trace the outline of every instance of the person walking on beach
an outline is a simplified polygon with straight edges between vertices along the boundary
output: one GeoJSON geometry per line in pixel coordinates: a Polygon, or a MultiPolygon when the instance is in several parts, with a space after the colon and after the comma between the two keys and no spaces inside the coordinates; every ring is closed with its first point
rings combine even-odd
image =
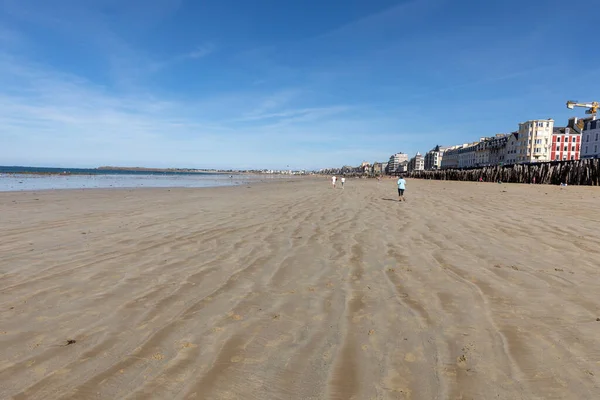
{"type": "Polygon", "coordinates": [[[406,182],[403,176],[399,176],[399,178],[397,182],[398,187],[398,191],[399,199],[400,202],[405,201],[404,196],[404,194],[406,182]]]}
{"type": "Polygon", "coordinates": [[[337,180],[336,176],[333,176],[332,179],[332,186],[335,190],[336,184],[336,180],[337,180]]]}
{"type": "Polygon", "coordinates": [[[342,189],[344,189],[345,177],[342,177],[341,179],[341,183],[342,189]]]}

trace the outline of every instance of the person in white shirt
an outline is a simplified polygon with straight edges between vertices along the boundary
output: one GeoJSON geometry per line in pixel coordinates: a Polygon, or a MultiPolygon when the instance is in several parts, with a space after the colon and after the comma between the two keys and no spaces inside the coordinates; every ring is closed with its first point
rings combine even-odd
{"type": "Polygon", "coordinates": [[[342,189],[344,188],[345,178],[346,177],[342,177],[341,180],[342,189]]]}
{"type": "Polygon", "coordinates": [[[333,176],[332,179],[332,186],[335,190],[336,183],[336,179],[337,180],[336,176],[333,176]]]}
{"type": "Polygon", "coordinates": [[[405,201],[404,196],[404,192],[406,188],[406,182],[402,175],[400,176],[397,182],[398,187],[398,191],[399,199],[400,202],[405,201]]]}

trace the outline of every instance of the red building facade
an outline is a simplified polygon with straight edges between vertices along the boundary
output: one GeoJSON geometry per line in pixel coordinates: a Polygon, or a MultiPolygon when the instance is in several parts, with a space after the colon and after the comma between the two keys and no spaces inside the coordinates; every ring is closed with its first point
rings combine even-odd
{"type": "Polygon", "coordinates": [[[552,161],[575,160],[580,160],[581,134],[568,127],[564,128],[554,128],[552,136],[551,159],[552,161]]]}

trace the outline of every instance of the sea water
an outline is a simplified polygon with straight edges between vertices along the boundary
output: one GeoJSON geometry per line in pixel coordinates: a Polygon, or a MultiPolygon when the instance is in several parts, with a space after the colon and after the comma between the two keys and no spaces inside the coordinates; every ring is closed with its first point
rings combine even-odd
{"type": "Polygon", "coordinates": [[[116,171],[60,169],[27,169],[27,175],[21,170],[16,170],[12,167],[0,167],[0,191],[22,191],[68,189],[119,188],[159,188],[176,187],[191,188],[229,186],[248,184],[254,182],[273,179],[275,176],[240,174],[190,173],[166,172],[116,171]],[[55,173],[64,173],[59,176],[55,173]]]}

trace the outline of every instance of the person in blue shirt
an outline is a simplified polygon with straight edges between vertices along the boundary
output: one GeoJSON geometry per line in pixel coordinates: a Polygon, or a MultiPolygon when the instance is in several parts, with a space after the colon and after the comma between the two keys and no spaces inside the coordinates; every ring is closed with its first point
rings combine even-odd
{"type": "Polygon", "coordinates": [[[398,188],[399,201],[405,201],[404,197],[404,193],[406,184],[405,178],[404,180],[403,176],[399,176],[399,178],[397,182],[398,188]]]}

